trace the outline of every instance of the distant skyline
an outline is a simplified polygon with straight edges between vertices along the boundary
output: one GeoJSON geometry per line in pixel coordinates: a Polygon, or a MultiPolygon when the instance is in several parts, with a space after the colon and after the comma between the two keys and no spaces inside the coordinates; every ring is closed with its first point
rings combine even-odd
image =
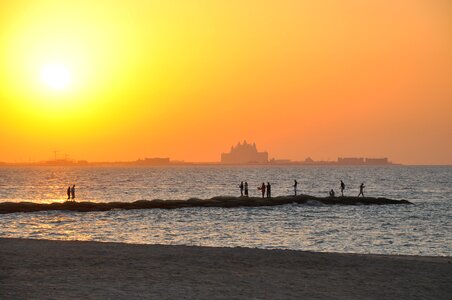
{"type": "Polygon", "coordinates": [[[35,160],[30,158],[28,160],[4,161],[0,161],[0,167],[2,164],[11,165],[62,165],[72,164],[85,165],[99,165],[120,164],[133,165],[137,164],[142,165],[157,165],[212,164],[270,164],[282,164],[327,165],[335,164],[342,165],[358,165],[363,164],[372,165],[401,164],[392,160],[386,156],[375,157],[353,156],[349,156],[337,157],[333,159],[314,159],[310,156],[303,159],[294,160],[275,156],[270,156],[267,151],[261,152],[258,151],[256,143],[249,143],[245,140],[234,145],[228,151],[220,153],[220,159],[211,161],[197,161],[175,160],[168,156],[154,157],[146,156],[133,159],[112,161],[104,160],[91,161],[73,157],[67,153],[55,150],[53,152],[53,156],[46,159],[35,160]]]}
{"type": "Polygon", "coordinates": [[[452,164],[452,0],[342,1],[315,1],[289,0],[280,2],[237,0],[218,2],[205,0],[183,1],[100,1],[5,0],[0,5],[0,161],[9,162],[43,161],[52,158],[55,149],[78,160],[99,161],[129,161],[145,157],[169,157],[173,160],[213,162],[239,141],[255,142],[260,150],[269,152],[269,157],[301,161],[310,156],[316,160],[334,160],[338,157],[389,157],[391,161],[404,164],[452,164]]]}

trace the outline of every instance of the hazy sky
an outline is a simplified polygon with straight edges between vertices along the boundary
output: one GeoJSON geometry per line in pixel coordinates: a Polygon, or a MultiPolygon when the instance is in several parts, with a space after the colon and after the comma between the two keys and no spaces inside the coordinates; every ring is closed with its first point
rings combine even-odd
{"type": "Polygon", "coordinates": [[[219,161],[221,152],[226,152],[240,140],[256,142],[259,150],[267,150],[271,157],[301,160],[306,158],[335,160],[339,156],[388,157],[395,162],[418,164],[452,164],[452,1],[446,0],[355,0],[290,1],[248,0],[214,1],[209,0],[177,1],[33,1],[7,0],[0,3],[0,161],[44,160],[53,157],[54,148],[74,159],[99,160],[133,160],[144,157],[165,156],[175,160],[198,161],[219,161]]]}

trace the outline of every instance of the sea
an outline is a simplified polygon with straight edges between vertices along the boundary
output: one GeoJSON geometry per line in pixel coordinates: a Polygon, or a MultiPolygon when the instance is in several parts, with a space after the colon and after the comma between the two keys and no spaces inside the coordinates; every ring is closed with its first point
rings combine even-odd
{"type": "Polygon", "coordinates": [[[301,250],[306,251],[434,256],[452,256],[452,166],[402,166],[192,166],[118,167],[0,167],[0,202],[12,202],[29,201],[43,203],[66,201],[66,187],[76,184],[76,201],[108,202],[115,201],[132,202],[137,200],[207,198],[218,196],[240,196],[239,185],[241,181],[248,181],[251,196],[260,196],[259,186],[264,182],[271,182],[273,196],[293,194],[293,181],[297,180],[300,193],[325,197],[332,188],[338,195],[341,179],[346,184],[345,195],[358,195],[360,183],[365,183],[365,196],[410,200],[415,205],[325,205],[315,202],[266,207],[220,208],[198,208],[131,210],[115,210],[103,212],[48,211],[44,212],[0,214],[0,237],[154,244],[301,250]]]}

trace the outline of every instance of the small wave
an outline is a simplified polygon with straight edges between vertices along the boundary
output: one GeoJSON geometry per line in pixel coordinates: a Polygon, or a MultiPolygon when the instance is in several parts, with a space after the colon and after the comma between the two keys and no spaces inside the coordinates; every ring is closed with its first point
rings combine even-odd
{"type": "Polygon", "coordinates": [[[321,202],[314,200],[308,200],[306,203],[306,205],[311,206],[323,206],[325,205],[321,202]]]}

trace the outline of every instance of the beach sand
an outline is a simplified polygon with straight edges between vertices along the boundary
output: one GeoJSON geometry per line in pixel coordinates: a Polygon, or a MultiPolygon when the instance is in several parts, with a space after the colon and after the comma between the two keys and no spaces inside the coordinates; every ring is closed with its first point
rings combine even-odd
{"type": "Polygon", "coordinates": [[[242,248],[219,248],[87,242],[13,239],[0,239],[0,299],[233,299],[448,299],[452,299],[452,257],[389,256],[307,252],[282,250],[266,250],[242,248]]]}

